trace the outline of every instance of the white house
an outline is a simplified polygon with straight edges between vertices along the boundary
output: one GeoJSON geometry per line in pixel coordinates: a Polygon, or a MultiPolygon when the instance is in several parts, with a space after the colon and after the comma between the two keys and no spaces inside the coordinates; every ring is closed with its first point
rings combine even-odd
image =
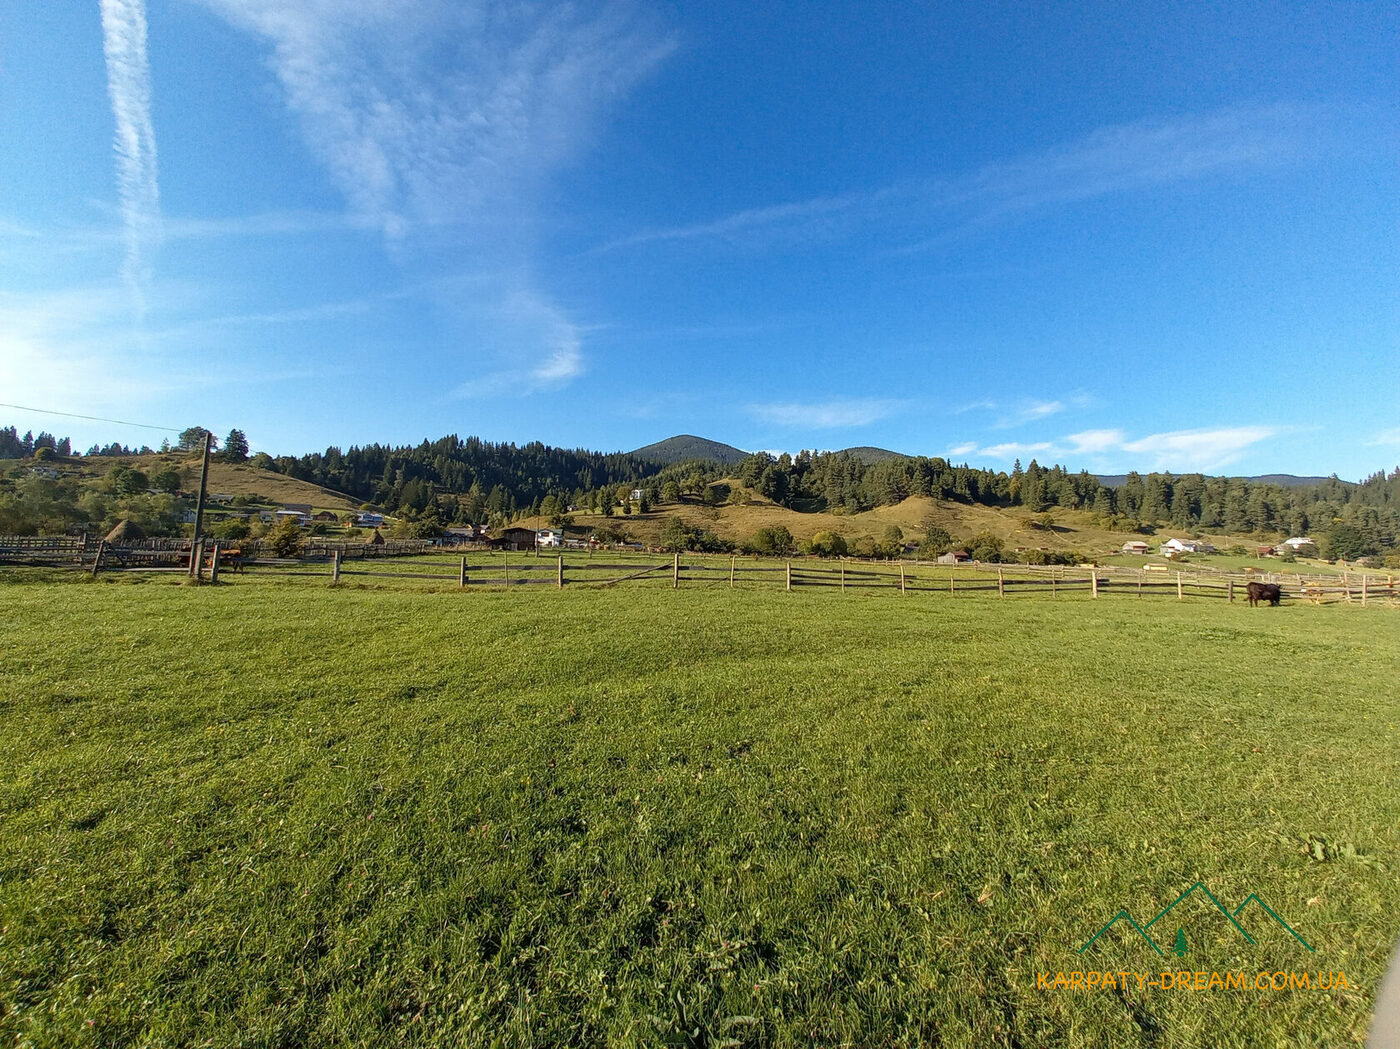
{"type": "Polygon", "coordinates": [[[1305,548],[1312,550],[1316,550],[1317,546],[1315,540],[1310,537],[1292,537],[1283,541],[1280,546],[1296,554],[1300,552],[1305,548]]]}
{"type": "Polygon", "coordinates": [[[310,516],[299,509],[284,508],[276,511],[274,516],[278,524],[289,519],[300,526],[307,524],[310,516]]]}
{"type": "Polygon", "coordinates": [[[642,499],[645,493],[643,489],[639,488],[634,488],[631,493],[631,501],[638,502],[642,499]]]}
{"type": "Polygon", "coordinates": [[[540,529],[536,535],[536,543],[537,547],[561,547],[563,544],[563,537],[562,532],[552,529],[540,529]]]}
{"type": "Polygon", "coordinates": [[[382,514],[374,511],[359,511],[356,516],[356,525],[362,527],[378,527],[383,525],[384,519],[382,514]]]}
{"type": "Polygon", "coordinates": [[[1147,556],[1150,550],[1149,546],[1145,541],[1137,540],[1131,540],[1123,544],[1122,548],[1122,552],[1126,554],[1142,556],[1147,556]]]}
{"type": "Polygon", "coordinates": [[[1160,554],[1168,557],[1179,556],[1186,553],[1212,553],[1217,550],[1212,544],[1199,540],[1182,540],[1174,538],[1170,538],[1160,546],[1160,554]]]}

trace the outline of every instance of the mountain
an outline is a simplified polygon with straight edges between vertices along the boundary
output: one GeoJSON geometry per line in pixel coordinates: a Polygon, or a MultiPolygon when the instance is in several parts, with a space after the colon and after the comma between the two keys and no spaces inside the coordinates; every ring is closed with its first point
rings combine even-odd
{"type": "MultiPolygon", "coordinates": [[[[1236,478],[1231,478],[1253,483],[1274,485],[1282,487],[1305,487],[1332,480],[1328,477],[1302,476],[1287,474],[1271,474],[1236,478]]],[[[1128,475],[1095,475],[1096,479],[1103,485],[1114,488],[1121,487],[1126,481],[1128,475]]],[[[1172,475],[1177,477],[1186,476],[1183,472],[1172,475]]],[[[1146,477],[1146,471],[1139,474],[1146,477]]],[[[1347,485],[1353,482],[1342,482],[1347,485]]]]}
{"type": "Polygon", "coordinates": [[[733,465],[747,457],[749,453],[730,445],[690,435],[677,435],[662,441],[633,450],[628,455],[651,462],[669,464],[699,459],[714,460],[726,465],[733,465]]]}
{"type": "Polygon", "coordinates": [[[861,462],[866,465],[889,460],[911,458],[905,454],[874,446],[859,446],[843,449],[838,454],[843,453],[853,455],[861,462]]]}

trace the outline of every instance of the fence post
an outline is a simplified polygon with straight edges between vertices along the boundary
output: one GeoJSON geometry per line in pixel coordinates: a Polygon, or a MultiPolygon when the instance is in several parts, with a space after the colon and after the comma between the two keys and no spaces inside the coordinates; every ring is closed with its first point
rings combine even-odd
{"type": "Polygon", "coordinates": [[[1004,582],[1004,570],[1000,567],[998,567],[998,591],[999,597],[1005,597],[1004,582]]]}
{"type": "Polygon", "coordinates": [[[1098,590],[1098,578],[1096,569],[1091,569],[1091,580],[1092,598],[1097,599],[1099,595],[1098,590]]]}
{"type": "Polygon", "coordinates": [[[733,555],[731,555],[731,563],[729,577],[729,585],[730,589],[734,589],[735,569],[735,559],[733,555]]]}
{"type": "Polygon", "coordinates": [[[1361,591],[1361,604],[1364,608],[1367,604],[1368,592],[1368,579],[1367,575],[1363,573],[1361,591]]]}
{"type": "Polygon", "coordinates": [[[105,551],[106,546],[105,539],[99,539],[97,550],[91,572],[94,578],[98,574],[105,551]]]}
{"type": "Polygon", "coordinates": [[[562,555],[558,555],[557,568],[557,587],[562,589],[564,585],[564,572],[563,559],[562,555]]]}
{"type": "Polygon", "coordinates": [[[218,581],[218,567],[220,551],[220,544],[217,539],[213,545],[213,550],[210,565],[210,582],[216,584],[218,581]]]}
{"type": "Polygon", "coordinates": [[[840,561],[840,579],[841,591],[844,592],[846,584],[845,583],[845,566],[844,557],[840,561]]]}
{"type": "Polygon", "coordinates": [[[503,550],[503,584],[507,589],[509,585],[508,562],[508,555],[503,550]]]}
{"type": "Polygon", "coordinates": [[[950,567],[950,595],[955,593],[956,560],[950,567]]]}
{"type": "Polygon", "coordinates": [[[1234,588],[1235,584],[1233,579],[1227,580],[1227,599],[1228,603],[1233,603],[1234,599],[1234,588]]]}
{"type": "Polygon", "coordinates": [[[460,564],[459,587],[464,588],[467,586],[467,558],[463,554],[460,564]]]}
{"type": "Polygon", "coordinates": [[[1178,600],[1184,600],[1181,570],[1178,570],[1176,574],[1177,580],[1178,600]]]}
{"type": "Polygon", "coordinates": [[[792,568],[791,563],[789,560],[786,564],[786,590],[790,592],[792,588],[792,568]]]}
{"type": "Polygon", "coordinates": [[[332,584],[338,584],[340,580],[341,564],[341,552],[338,548],[332,551],[332,584]]]}
{"type": "Polygon", "coordinates": [[[674,552],[673,569],[673,589],[678,589],[679,585],[679,552],[674,552]]]}
{"type": "Polygon", "coordinates": [[[900,589],[902,594],[906,593],[905,567],[901,560],[900,567],[900,589]]]}

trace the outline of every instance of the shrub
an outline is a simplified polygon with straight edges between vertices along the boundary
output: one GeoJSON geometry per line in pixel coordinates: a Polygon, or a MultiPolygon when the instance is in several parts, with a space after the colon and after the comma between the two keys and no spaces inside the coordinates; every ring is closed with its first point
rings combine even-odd
{"type": "Polygon", "coordinates": [[[304,542],[302,531],[294,521],[288,520],[282,520],[267,534],[266,541],[271,551],[278,557],[286,558],[295,557],[300,553],[304,542]]]}

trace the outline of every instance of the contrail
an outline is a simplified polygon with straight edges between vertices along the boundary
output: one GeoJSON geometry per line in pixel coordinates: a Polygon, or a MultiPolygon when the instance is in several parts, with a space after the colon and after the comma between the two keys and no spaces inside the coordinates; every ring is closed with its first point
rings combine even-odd
{"type": "Polygon", "coordinates": [[[143,249],[157,237],[160,217],[155,138],[151,118],[151,85],[147,51],[147,26],[144,0],[100,0],[109,94],[115,119],[115,148],[117,164],[117,180],[125,229],[126,251],[122,274],[132,293],[138,312],[144,312],[144,283],[150,272],[143,258],[143,249]]]}

